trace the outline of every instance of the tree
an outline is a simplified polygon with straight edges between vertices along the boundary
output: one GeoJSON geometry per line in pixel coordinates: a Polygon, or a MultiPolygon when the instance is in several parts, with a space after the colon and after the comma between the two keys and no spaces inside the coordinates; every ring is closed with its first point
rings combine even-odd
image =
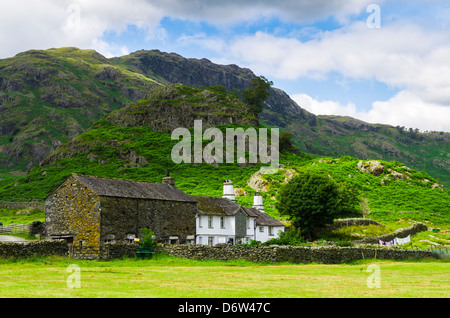
{"type": "Polygon", "coordinates": [[[273,84],[273,82],[268,80],[263,76],[259,76],[251,80],[251,87],[247,88],[243,90],[243,98],[244,102],[248,104],[251,108],[254,113],[258,114],[263,111],[263,105],[265,100],[269,97],[270,93],[270,88],[273,84]]]}
{"type": "Polygon", "coordinates": [[[327,176],[313,172],[302,172],[285,185],[278,191],[277,198],[277,208],[281,214],[289,216],[294,227],[300,228],[302,234],[310,241],[316,230],[322,228],[327,224],[331,224],[336,216],[341,212],[341,196],[338,184],[327,176]]]}
{"type": "Polygon", "coordinates": [[[293,148],[292,142],[293,134],[290,132],[281,132],[279,135],[279,142],[280,152],[291,151],[292,151],[294,147],[293,148]]]}
{"type": "Polygon", "coordinates": [[[362,196],[361,201],[360,207],[360,211],[363,215],[364,219],[365,218],[370,214],[369,201],[365,196],[362,196]]]}
{"type": "Polygon", "coordinates": [[[342,183],[338,183],[338,188],[340,195],[340,203],[341,213],[346,214],[351,214],[360,212],[361,201],[360,196],[360,191],[356,187],[349,183],[345,182],[340,182],[342,183]]]}

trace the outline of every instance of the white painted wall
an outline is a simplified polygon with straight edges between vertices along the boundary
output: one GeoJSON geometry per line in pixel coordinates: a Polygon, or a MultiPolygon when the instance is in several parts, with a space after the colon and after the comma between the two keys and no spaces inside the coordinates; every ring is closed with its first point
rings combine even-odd
{"type": "Polygon", "coordinates": [[[271,239],[279,237],[279,233],[280,231],[284,231],[284,227],[280,226],[279,227],[273,226],[257,226],[255,230],[256,230],[256,236],[255,241],[265,242],[271,239]]]}
{"type": "MultiPolygon", "coordinates": [[[[231,238],[236,245],[235,228],[235,216],[223,216],[223,223],[220,216],[211,216],[211,218],[206,215],[198,215],[196,219],[196,227],[197,233],[196,244],[208,245],[210,244],[215,245],[221,243],[228,243],[231,238]]],[[[252,239],[254,239],[255,218],[247,218],[247,235],[242,243],[248,243],[252,239]]]]}

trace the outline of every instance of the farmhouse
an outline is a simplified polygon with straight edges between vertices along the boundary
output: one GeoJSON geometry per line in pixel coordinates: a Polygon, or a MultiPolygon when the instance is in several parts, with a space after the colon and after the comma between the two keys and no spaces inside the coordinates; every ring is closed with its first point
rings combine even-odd
{"type": "Polygon", "coordinates": [[[151,229],[155,234],[155,239],[160,242],[174,244],[202,244],[215,245],[221,243],[238,244],[255,240],[263,242],[278,236],[279,231],[284,231],[284,224],[265,214],[261,196],[258,192],[254,198],[254,206],[250,208],[239,205],[235,200],[232,183],[228,180],[224,185],[224,194],[222,198],[187,195],[175,186],[174,178],[168,176],[162,179],[163,183],[154,183],[96,177],[71,174],[58,188],[48,195],[45,202],[46,224],[46,238],[51,239],[65,239],[69,243],[74,258],[96,259],[102,257],[106,251],[105,244],[116,242],[132,242],[141,236],[140,229],[145,228],[151,229]]]}
{"type": "Polygon", "coordinates": [[[193,196],[197,202],[198,213],[196,223],[196,244],[208,245],[212,246],[223,243],[232,244],[248,243],[252,240],[264,242],[276,237],[280,231],[284,231],[284,225],[279,221],[264,213],[264,207],[261,194],[256,193],[254,197],[254,204],[252,208],[244,207],[238,204],[235,200],[232,181],[228,180],[224,184],[222,198],[199,196],[193,196]]]}
{"type": "Polygon", "coordinates": [[[73,174],[46,198],[46,237],[53,239],[65,239],[72,244],[74,257],[92,259],[98,258],[102,255],[104,244],[108,242],[131,242],[140,235],[140,228],[148,228],[154,231],[157,240],[170,243],[188,243],[195,238],[195,217],[197,213],[196,202],[192,197],[175,187],[173,178],[169,177],[163,178],[163,183],[153,183],[85,176],[73,174]]]}

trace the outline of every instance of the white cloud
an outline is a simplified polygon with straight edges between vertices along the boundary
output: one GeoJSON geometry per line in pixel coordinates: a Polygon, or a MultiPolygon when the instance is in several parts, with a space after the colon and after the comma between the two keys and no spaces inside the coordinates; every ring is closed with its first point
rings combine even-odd
{"type": "MultiPolygon", "coordinates": [[[[350,23],[330,31],[323,31],[313,26],[307,26],[312,32],[306,37],[299,37],[303,30],[271,34],[257,31],[254,35],[228,35],[184,34],[174,44],[180,47],[194,45],[217,53],[217,60],[224,64],[231,63],[250,68],[257,74],[263,74],[269,78],[293,80],[306,77],[327,80],[330,73],[339,74],[342,79],[379,81],[401,92],[386,101],[374,101],[370,112],[359,112],[356,105],[351,103],[344,105],[331,101],[308,100],[306,96],[302,97],[304,102],[309,101],[311,107],[365,119],[376,120],[425,129],[450,129],[444,121],[449,118],[450,96],[450,36],[445,28],[427,29],[414,24],[414,19],[409,17],[409,23],[403,21],[383,23],[381,29],[369,29],[364,21],[350,23]],[[422,122],[415,119],[422,116],[422,122]]],[[[307,23],[332,17],[343,23],[348,21],[349,16],[363,12],[373,0],[284,0],[280,1],[200,0],[193,1],[177,0],[41,0],[37,1],[19,0],[1,0],[0,5],[2,16],[0,23],[0,58],[8,57],[29,49],[46,49],[51,47],[72,46],[95,49],[107,57],[130,53],[126,43],[111,43],[106,41],[104,35],[108,32],[124,32],[130,24],[147,33],[146,41],[154,39],[163,41],[169,36],[161,26],[162,19],[166,17],[183,20],[200,21],[222,26],[227,24],[245,21],[250,23],[260,19],[276,17],[286,22],[307,23]]],[[[390,2],[379,0],[377,4],[390,2]]]]}
{"type": "Polygon", "coordinates": [[[8,57],[29,49],[45,49],[50,47],[73,46],[84,48],[102,49],[106,46],[101,40],[105,32],[123,32],[129,24],[148,30],[148,39],[165,37],[165,31],[159,27],[161,20],[166,17],[184,20],[205,21],[211,24],[228,24],[243,21],[250,21],[263,18],[276,16],[286,20],[299,22],[312,21],[318,18],[325,18],[332,15],[339,19],[343,19],[350,14],[360,12],[371,0],[313,0],[249,1],[232,0],[228,1],[208,0],[187,1],[183,0],[72,0],[2,0],[0,7],[2,14],[0,21],[0,58],[8,57]],[[94,46],[101,43],[99,47],[94,46]]]}
{"type": "Polygon", "coordinates": [[[393,97],[386,101],[375,101],[371,110],[366,114],[362,118],[369,122],[390,124],[396,126],[398,125],[410,128],[417,128],[422,131],[428,130],[431,131],[450,131],[450,107],[426,101],[412,92],[406,91],[401,91],[393,97]]]}
{"type": "Polygon", "coordinates": [[[345,116],[356,117],[362,114],[357,111],[355,104],[349,103],[346,105],[342,105],[338,102],[329,100],[324,101],[320,101],[311,97],[306,94],[295,94],[290,97],[301,107],[314,114],[319,115],[336,115],[345,116]]]}
{"type": "Polygon", "coordinates": [[[263,74],[272,79],[295,80],[301,78],[321,79],[326,84],[330,74],[339,74],[343,79],[376,81],[402,92],[386,101],[373,101],[373,110],[367,114],[356,111],[356,106],[352,104],[344,105],[330,101],[312,101],[301,95],[296,96],[316,111],[352,116],[363,120],[417,127],[421,129],[450,131],[449,111],[450,106],[450,38],[447,32],[426,30],[418,26],[404,23],[393,23],[378,29],[369,29],[364,22],[357,22],[336,30],[320,33],[313,39],[304,42],[294,38],[279,37],[262,32],[235,38],[231,44],[227,61],[251,68],[256,74],[263,74]]]}
{"type": "MultiPolygon", "coordinates": [[[[169,15],[174,18],[187,19],[206,21],[213,24],[224,24],[233,23],[241,21],[249,21],[262,18],[278,17],[284,20],[305,23],[333,16],[340,21],[345,21],[347,15],[356,14],[367,7],[374,0],[294,0],[281,0],[277,1],[269,0],[250,1],[234,0],[199,0],[195,1],[175,0],[153,0],[152,3],[161,8],[169,15]]],[[[379,4],[385,0],[378,0],[379,4]]]]}
{"type": "Polygon", "coordinates": [[[358,111],[354,103],[350,103],[343,105],[338,102],[329,100],[322,101],[311,97],[306,94],[297,94],[290,96],[301,107],[317,115],[329,115],[348,116],[362,120],[374,124],[378,123],[387,124],[395,126],[404,126],[408,128],[417,128],[422,131],[450,131],[450,107],[432,103],[426,103],[417,96],[410,92],[406,91],[402,91],[386,101],[377,101],[372,104],[372,108],[368,111],[358,111]]]}
{"type": "Polygon", "coordinates": [[[144,29],[160,31],[157,27],[164,16],[163,12],[149,2],[144,0],[121,1],[117,0],[98,0],[94,1],[82,0],[65,1],[57,0],[42,0],[38,1],[16,0],[0,2],[0,9],[2,13],[2,19],[0,19],[0,58],[8,57],[29,49],[46,49],[52,47],[71,46],[94,49],[106,55],[119,54],[127,50],[123,44],[106,43],[102,38],[105,32],[115,32],[120,33],[126,30],[128,25],[133,25],[144,29]]]}

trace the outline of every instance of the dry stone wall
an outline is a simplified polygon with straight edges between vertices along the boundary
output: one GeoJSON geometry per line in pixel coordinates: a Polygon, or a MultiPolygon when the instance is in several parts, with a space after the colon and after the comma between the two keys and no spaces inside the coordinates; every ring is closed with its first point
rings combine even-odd
{"type": "Polygon", "coordinates": [[[283,262],[302,263],[337,264],[364,259],[388,259],[397,260],[414,259],[433,258],[431,251],[411,250],[384,247],[376,248],[350,247],[323,246],[325,247],[289,246],[263,246],[257,247],[233,245],[219,245],[212,247],[204,245],[165,245],[158,247],[158,251],[173,256],[191,259],[206,260],[236,260],[241,259],[256,262],[283,262]]]}
{"type": "MultiPolygon", "coordinates": [[[[408,250],[392,247],[367,248],[359,247],[346,247],[326,246],[322,247],[290,246],[259,246],[261,247],[222,244],[212,247],[205,245],[187,245],[183,244],[170,245],[158,245],[156,252],[168,254],[170,256],[192,259],[205,260],[219,260],[224,261],[241,259],[259,263],[264,262],[289,262],[301,264],[313,263],[324,264],[339,264],[362,259],[385,259],[398,260],[431,258],[435,257],[431,251],[415,250],[408,250]]],[[[69,245],[63,240],[53,240],[24,243],[0,243],[0,258],[25,258],[38,255],[43,256],[57,255],[64,256],[69,256],[69,245]]],[[[135,258],[138,247],[137,243],[107,243],[101,259],[114,259],[126,257],[135,258]]],[[[74,257],[80,259],[80,255],[74,257]]]]}
{"type": "Polygon", "coordinates": [[[356,244],[379,244],[379,241],[390,241],[396,238],[405,238],[409,235],[413,236],[414,235],[420,232],[429,230],[428,229],[428,228],[425,224],[417,222],[418,223],[415,223],[409,227],[395,232],[373,237],[366,238],[359,241],[355,241],[356,244]]]}
{"type": "Polygon", "coordinates": [[[32,201],[33,202],[11,202],[1,201],[0,204],[0,208],[9,209],[35,209],[43,211],[45,210],[45,205],[44,203],[32,201]]]}
{"type": "Polygon", "coordinates": [[[52,256],[50,255],[67,256],[68,254],[68,244],[63,240],[53,240],[51,241],[36,241],[24,243],[9,242],[5,243],[0,243],[0,258],[24,258],[36,256],[52,256]]]}

